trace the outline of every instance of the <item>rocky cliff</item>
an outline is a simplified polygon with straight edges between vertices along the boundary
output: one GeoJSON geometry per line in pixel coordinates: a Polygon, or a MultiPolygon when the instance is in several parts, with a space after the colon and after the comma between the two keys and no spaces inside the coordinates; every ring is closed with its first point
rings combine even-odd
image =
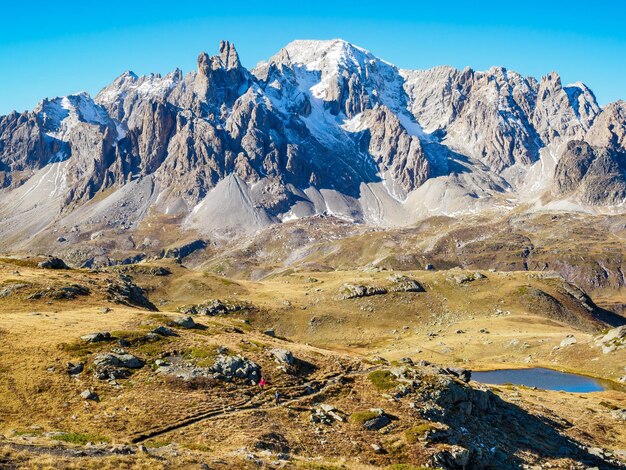
{"type": "Polygon", "coordinates": [[[624,168],[626,113],[623,101],[600,108],[591,90],[581,83],[564,86],[556,72],[537,80],[497,66],[486,72],[440,67],[418,71],[400,70],[365,50],[341,40],[324,41],[294,41],[251,71],[242,65],[234,45],[223,41],[216,56],[200,53],[196,72],[141,76],[126,71],[93,98],[84,93],[43,101],[32,111],[0,117],[0,233],[7,247],[24,247],[34,237],[72,230],[87,237],[100,230],[134,231],[144,220],[161,216],[176,217],[180,228],[204,233],[253,231],[269,224],[323,213],[375,225],[405,225],[429,215],[454,215],[485,210],[507,210],[529,200],[534,208],[559,204],[614,210],[626,199],[626,178],[624,168]]]}

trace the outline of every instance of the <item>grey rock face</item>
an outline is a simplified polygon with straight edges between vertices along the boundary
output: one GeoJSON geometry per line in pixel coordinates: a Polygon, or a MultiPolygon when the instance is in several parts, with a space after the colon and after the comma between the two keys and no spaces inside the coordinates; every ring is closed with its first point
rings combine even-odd
{"type": "Polygon", "coordinates": [[[154,311],[158,310],[154,304],[148,299],[143,289],[135,284],[129,276],[124,275],[120,275],[117,281],[107,285],[107,294],[110,299],[118,303],[131,306],[145,308],[145,309],[154,311]]]}
{"type": "Polygon", "coordinates": [[[99,367],[109,366],[114,367],[121,367],[131,369],[138,369],[143,367],[144,363],[142,360],[128,353],[118,354],[107,353],[96,356],[94,360],[94,366],[99,367]]]}
{"type": "Polygon", "coordinates": [[[387,289],[381,287],[360,285],[353,284],[349,283],[346,283],[341,287],[338,298],[344,300],[359,298],[368,296],[379,295],[383,295],[387,293],[387,289]]]}
{"type": "Polygon", "coordinates": [[[614,103],[611,103],[606,106],[594,122],[585,136],[585,140],[593,146],[602,147],[606,147],[617,152],[622,152],[626,151],[626,102],[620,100],[614,103]]]}
{"type": "Polygon", "coordinates": [[[532,117],[533,123],[542,141],[547,143],[582,138],[600,112],[599,107],[592,92],[584,84],[578,84],[563,88],[559,75],[555,72],[542,78],[537,93],[537,102],[532,117]]]}
{"type": "Polygon", "coordinates": [[[261,378],[261,367],[255,363],[241,356],[228,356],[220,355],[214,364],[211,368],[217,375],[230,379],[245,379],[256,382],[261,378]]]}
{"type": "MultiPolygon", "coordinates": [[[[294,41],[251,71],[244,69],[234,46],[222,40],[217,55],[199,54],[196,70],[184,75],[179,69],[164,76],[154,74],[141,77],[126,71],[92,100],[86,93],[43,101],[31,112],[0,117],[0,188],[6,188],[1,197],[16,204],[0,206],[0,240],[10,231],[15,236],[33,220],[22,220],[22,192],[28,192],[31,204],[49,219],[28,227],[29,236],[52,230],[59,219],[73,219],[70,226],[99,225],[124,232],[131,230],[149,214],[179,216],[183,227],[205,234],[214,231],[252,231],[274,222],[329,212],[355,222],[410,224],[417,207],[438,207],[443,213],[456,212],[437,199],[458,195],[472,202],[511,190],[540,157],[540,151],[567,150],[558,162],[552,194],[556,198],[576,197],[584,205],[614,205],[623,201],[626,107],[622,101],[600,109],[591,91],[584,84],[563,85],[555,72],[538,81],[497,66],[486,72],[439,67],[422,71],[403,71],[360,48],[340,40],[326,41],[294,41]]],[[[184,258],[183,248],[162,252],[167,257],[184,258]]],[[[132,295],[127,284],[121,297],[132,295]]],[[[194,244],[190,253],[207,247],[194,244]]],[[[147,304],[138,297],[130,304],[147,304]]]]}
{"type": "Polygon", "coordinates": [[[606,147],[594,147],[584,141],[569,141],[556,167],[552,193],[558,196],[574,194],[584,203],[593,206],[618,204],[626,200],[626,154],[606,147]]]}
{"type": "Polygon", "coordinates": [[[412,112],[425,129],[431,132],[439,131],[452,146],[483,160],[495,171],[500,171],[517,162],[527,164],[537,160],[539,145],[536,132],[529,121],[536,102],[537,83],[505,68],[494,67],[487,72],[476,72],[468,68],[461,71],[448,67],[437,67],[432,70],[403,72],[406,78],[405,87],[410,98],[412,112]]]}
{"type": "Polygon", "coordinates": [[[425,292],[424,288],[418,281],[407,276],[399,275],[395,274],[390,276],[388,280],[392,283],[392,287],[389,289],[393,292],[425,292]]]}

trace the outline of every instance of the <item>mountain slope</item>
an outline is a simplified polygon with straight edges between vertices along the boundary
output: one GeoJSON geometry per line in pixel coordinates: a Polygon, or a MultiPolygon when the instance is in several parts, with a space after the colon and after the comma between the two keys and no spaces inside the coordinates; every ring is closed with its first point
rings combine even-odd
{"type": "Polygon", "coordinates": [[[293,42],[251,71],[242,66],[233,44],[222,42],[217,55],[199,54],[197,70],[184,75],[179,69],[165,76],[154,74],[142,77],[126,71],[93,99],[83,93],[41,102],[34,111],[0,117],[0,234],[7,249],[49,242],[71,229],[80,234],[79,241],[104,230],[113,233],[112,238],[132,232],[160,217],[176,217],[178,230],[205,233],[248,233],[272,223],[326,213],[354,222],[378,225],[407,225],[430,215],[458,215],[486,210],[508,211],[524,203],[533,210],[563,206],[598,212],[619,210],[626,196],[626,177],[623,168],[625,115],[622,101],[600,109],[592,92],[582,83],[564,86],[555,72],[538,81],[497,66],[486,72],[439,67],[421,71],[400,70],[365,50],[341,40],[293,42]]]}

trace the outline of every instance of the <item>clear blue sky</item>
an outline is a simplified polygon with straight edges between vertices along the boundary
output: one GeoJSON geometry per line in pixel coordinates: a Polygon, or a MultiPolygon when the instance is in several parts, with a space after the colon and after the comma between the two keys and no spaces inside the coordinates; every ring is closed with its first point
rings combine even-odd
{"type": "Polygon", "coordinates": [[[403,68],[426,68],[443,64],[484,70],[493,65],[502,65],[525,74],[539,77],[553,70],[559,71],[564,82],[582,81],[592,88],[601,104],[626,97],[626,6],[624,0],[583,2],[575,0],[564,1],[482,2],[480,8],[470,1],[405,2],[389,1],[312,1],[308,2],[275,0],[257,1],[179,1],[109,0],[105,2],[16,0],[3,4],[0,25],[0,114],[33,108],[41,98],[58,96],[85,90],[93,95],[127,68],[139,74],[154,72],[166,73],[179,66],[185,72],[195,68],[196,55],[202,50],[215,54],[220,39],[228,39],[235,43],[245,66],[251,67],[270,56],[292,39],[327,39],[340,37],[370,50],[378,56],[403,68]]]}

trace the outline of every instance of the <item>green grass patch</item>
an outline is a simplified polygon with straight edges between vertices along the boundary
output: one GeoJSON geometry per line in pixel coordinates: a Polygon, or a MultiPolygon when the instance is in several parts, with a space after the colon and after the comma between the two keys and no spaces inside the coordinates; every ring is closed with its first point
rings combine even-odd
{"type": "Polygon", "coordinates": [[[210,446],[200,443],[183,443],[182,446],[183,447],[190,450],[194,451],[205,452],[211,452],[212,450],[210,446]]]}
{"type": "Polygon", "coordinates": [[[418,466],[416,466],[409,464],[393,464],[384,468],[387,470],[432,470],[428,467],[418,466]]]}
{"type": "Polygon", "coordinates": [[[143,339],[146,335],[146,331],[128,330],[119,330],[111,332],[111,336],[116,338],[125,340],[130,342],[135,343],[143,339]]]}
{"type": "Polygon", "coordinates": [[[40,436],[44,433],[40,430],[29,429],[31,430],[16,430],[14,433],[15,436],[40,436]]]}
{"type": "Polygon", "coordinates": [[[172,321],[172,317],[171,317],[167,315],[158,313],[159,314],[156,313],[148,315],[148,319],[153,322],[161,324],[166,324],[172,321]]]}
{"type": "Polygon", "coordinates": [[[246,352],[257,351],[258,349],[267,347],[267,344],[259,341],[252,340],[248,340],[244,343],[239,343],[238,347],[242,352],[246,352]]]}
{"type": "Polygon", "coordinates": [[[424,436],[428,432],[437,428],[431,424],[426,422],[414,426],[404,431],[405,437],[408,444],[414,444],[418,442],[420,438],[424,436]]]}
{"type": "Polygon", "coordinates": [[[73,357],[84,357],[88,355],[92,354],[98,350],[101,349],[102,345],[106,345],[106,342],[98,343],[89,343],[82,340],[78,340],[68,343],[63,343],[59,344],[59,349],[69,354],[73,357]]]}
{"type": "Polygon", "coordinates": [[[308,462],[304,463],[300,463],[297,468],[305,470],[343,470],[347,468],[345,465],[324,464],[320,463],[311,463],[308,462]]]}
{"type": "Polygon", "coordinates": [[[216,359],[218,355],[217,350],[215,346],[208,347],[196,347],[188,349],[185,353],[184,357],[195,360],[195,364],[200,367],[208,367],[212,366],[216,359]]]}
{"type": "Polygon", "coordinates": [[[372,411],[363,411],[361,412],[356,412],[350,415],[349,420],[353,423],[358,425],[362,425],[366,422],[379,416],[379,413],[372,411]]]}
{"type": "Polygon", "coordinates": [[[382,391],[386,391],[395,388],[398,384],[398,382],[393,375],[389,370],[377,370],[379,371],[374,371],[369,374],[368,377],[373,386],[378,390],[382,391]]]}
{"type": "Polygon", "coordinates": [[[12,278],[8,278],[0,282],[0,285],[20,284],[22,284],[30,286],[33,284],[32,282],[19,279],[12,278]]]}
{"type": "Polygon", "coordinates": [[[138,353],[148,356],[152,357],[161,355],[166,347],[166,345],[170,342],[170,338],[160,337],[152,341],[144,342],[139,344],[136,349],[138,353]]]}
{"type": "Polygon", "coordinates": [[[136,348],[138,352],[148,356],[161,355],[166,344],[170,342],[171,338],[167,337],[159,336],[158,335],[153,338],[146,338],[146,334],[148,333],[148,329],[144,330],[126,330],[112,331],[111,333],[112,337],[125,340],[129,342],[131,347],[136,348]]]}
{"type": "Polygon", "coordinates": [[[146,447],[151,448],[155,448],[153,449],[164,447],[171,444],[171,442],[170,441],[160,440],[151,440],[147,442],[146,443],[146,447]]]}
{"type": "Polygon", "coordinates": [[[37,266],[37,262],[33,260],[29,260],[13,258],[0,258],[0,262],[2,263],[9,264],[20,267],[36,268],[37,266]]]}
{"type": "Polygon", "coordinates": [[[95,443],[104,443],[109,442],[109,439],[103,436],[95,434],[69,433],[63,433],[52,437],[56,440],[79,445],[85,445],[90,442],[95,443]]]}

